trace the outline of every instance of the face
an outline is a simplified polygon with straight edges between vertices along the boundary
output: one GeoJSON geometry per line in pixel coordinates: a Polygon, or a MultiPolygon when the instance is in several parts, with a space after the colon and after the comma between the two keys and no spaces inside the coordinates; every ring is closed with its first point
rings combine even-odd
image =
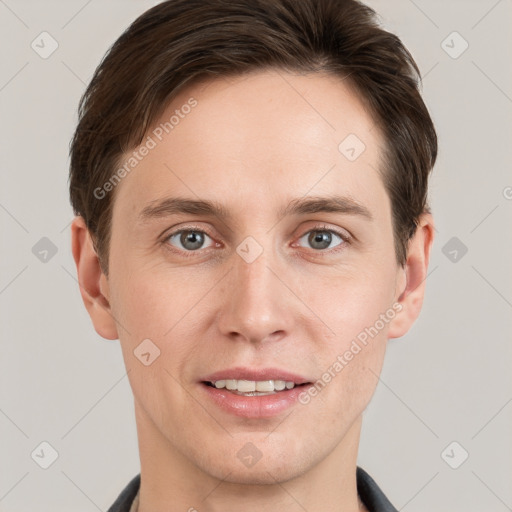
{"type": "MultiPolygon", "coordinates": [[[[112,329],[119,338],[135,399],[139,436],[150,438],[183,466],[231,482],[271,483],[303,475],[322,461],[343,454],[349,438],[355,443],[359,420],[376,387],[388,338],[395,336],[403,313],[400,301],[406,280],[405,269],[396,265],[390,203],[379,171],[384,139],[354,93],[340,78],[319,74],[299,75],[270,71],[196,84],[177,96],[148,134],[137,162],[115,188],[108,280],[102,275],[102,289],[115,322],[112,329]],[[251,390],[252,381],[294,381],[293,390],[280,382],[258,384],[260,392],[284,385],[286,390],[258,396],[242,396],[221,386],[251,390]],[[161,127],[174,116],[172,129],[161,127]]],[[[121,163],[134,155],[130,150],[121,163]]],[[[96,330],[107,337],[104,327],[96,330]]]]}

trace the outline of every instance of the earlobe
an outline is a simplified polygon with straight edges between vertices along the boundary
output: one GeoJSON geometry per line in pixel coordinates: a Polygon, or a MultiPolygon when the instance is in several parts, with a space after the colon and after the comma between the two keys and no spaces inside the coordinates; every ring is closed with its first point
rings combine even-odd
{"type": "Polygon", "coordinates": [[[73,221],[71,227],[72,251],[77,270],[78,280],[82,299],[92,321],[96,332],[105,339],[113,340],[118,338],[117,328],[112,314],[109,300],[110,296],[108,281],[101,269],[99,259],[93,245],[90,234],[82,217],[78,215],[73,221]]]}
{"type": "Polygon", "coordinates": [[[401,311],[390,324],[388,338],[397,338],[403,336],[411,327],[419,315],[423,303],[430,253],[434,237],[434,223],[431,213],[425,213],[420,216],[415,234],[408,243],[407,259],[397,283],[397,294],[396,303],[401,306],[401,311]]]}

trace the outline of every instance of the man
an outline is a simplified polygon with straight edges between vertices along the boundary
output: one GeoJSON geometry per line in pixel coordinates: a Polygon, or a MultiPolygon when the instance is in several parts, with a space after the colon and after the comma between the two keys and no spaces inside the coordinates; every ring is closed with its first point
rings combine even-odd
{"type": "Polygon", "coordinates": [[[353,0],[173,0],[155,6],[133,23],[108,52],[81,101],[79,122],[71,147],[70,194],[76,217],[72,225],[72,246],[82,297],[98,334],[107,339],[119,339],[134,398],[141,468],[109,511],[151,512],[228,510],[259,511],[396,511],[370,475],[356,465],[362,415],[375,390],[389,339],[404,336],[421,310],[434,225],[426,200],[428,177],[437,156],[436,131],[419,93],[417,65],[397,37],[378,27],[371,9],[353,0]]]}

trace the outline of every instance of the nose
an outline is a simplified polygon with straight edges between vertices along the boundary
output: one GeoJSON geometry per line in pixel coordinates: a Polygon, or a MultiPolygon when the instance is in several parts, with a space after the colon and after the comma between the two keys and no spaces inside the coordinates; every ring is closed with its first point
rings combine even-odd
{"type": "Polygon", "coordinates": [[[223,287],[221,303],[218,321],[218,325],[223,335],[234,340],[245,340],[252,343],[260,343],[266,340],[277,340],[285,337],[291,331],[293,311],[293,292],[289,289],[286,277],[281,265],[276,264],[276,259],[267,256],[267,251],[263,251],[254,261],[250,262],[236,254],[233,268],[226,277],[226,281],[223,287]]]}

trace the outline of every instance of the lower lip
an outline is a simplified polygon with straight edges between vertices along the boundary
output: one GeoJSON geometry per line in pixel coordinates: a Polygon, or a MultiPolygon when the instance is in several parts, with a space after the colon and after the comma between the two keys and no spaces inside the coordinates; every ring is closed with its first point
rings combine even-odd
{"type": "Polygon", "coordinates": [[[276,416],[297,403],[299,395],[304,392],[307,386],[298,386],[289,390],[285,390],[268,395],[252,396],[245,396],[232,393],[224,388],[220,389],[201,383],[201,386],[213,402],[226,412],[242,417],[249,418],[266,418],[276,416]]]}

